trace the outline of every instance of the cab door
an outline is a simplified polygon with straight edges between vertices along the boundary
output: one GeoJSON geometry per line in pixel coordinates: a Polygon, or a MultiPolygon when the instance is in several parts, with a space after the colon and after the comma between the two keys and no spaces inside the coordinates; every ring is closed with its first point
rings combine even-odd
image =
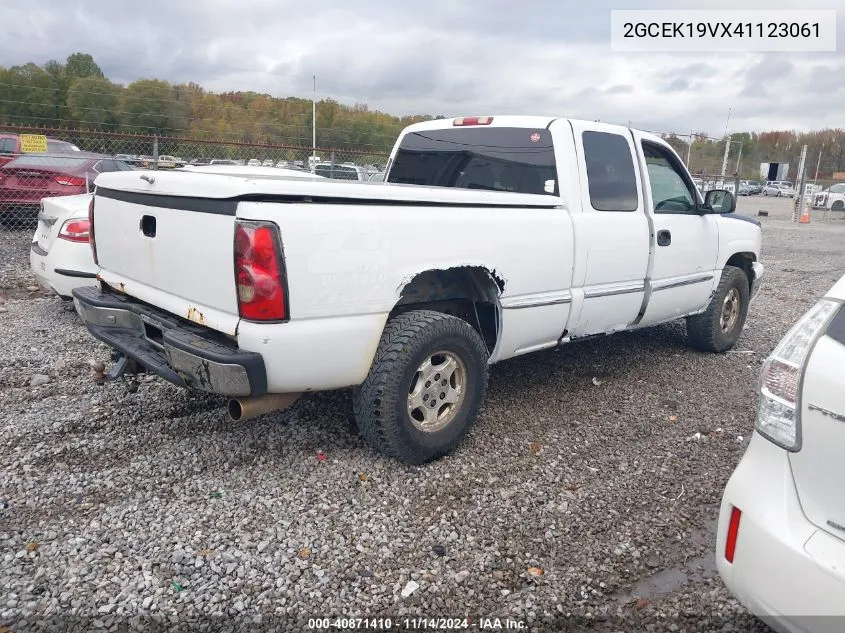
{"type": "Polygon", "coordinates": [[[633,132],[643,177],[647,210],[652,224],[654,253],[648,276],[646,306],[638,325],[648,325],[681,317],[705,309],[718,279],[716,268],[719,245],[717,215],[701,210],[702,199],[681,160],[668,144],[656,138],[637,132],[633,132]]]}
{"type": "Polygon", "coordinates": [[[577,202],[572,211],[575,248],[573,282],[573,310],[567,329],[571,337],[576,337],[625,329],[635,322],[642,307],[649,260],[649,230],[640,172],[637,168],[636,149],[628,129],[620,126],[569,120],[575,144],[577,177],[580,189],[573,197],[577,202]]]}

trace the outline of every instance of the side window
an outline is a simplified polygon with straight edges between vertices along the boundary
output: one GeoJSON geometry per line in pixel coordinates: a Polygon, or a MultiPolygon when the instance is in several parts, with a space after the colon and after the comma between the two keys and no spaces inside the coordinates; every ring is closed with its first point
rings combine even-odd
{"type": "Polygon", "coordinates": [[[696,198],[682,175],[682,171],[676,159],[665,148],[653,143],[643,142],[643,151],[646,161],[655,213],[686,213],[693,212],[696,208],[696,198]]]}
{"type": "Polygon", "coordinates": [[[623,136],[612,133],[585,131],[582,136],[587,170],[587,177],[591,204],[597,211],[635,211],[638,207],[638,194],[633,160],[629,144],[623,136]]]}
{"type": "Polygon", "coordinates": [[[0,138],[0,154],[10,154],[15,153],[17,144],[16,139],[12,138],[0,138]]]}

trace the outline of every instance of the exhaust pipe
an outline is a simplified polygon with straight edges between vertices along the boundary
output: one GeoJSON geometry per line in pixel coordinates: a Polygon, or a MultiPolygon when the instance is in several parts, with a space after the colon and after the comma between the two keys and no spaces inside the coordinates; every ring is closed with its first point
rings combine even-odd
{"type": "Polygon", "coordinates": [[[244,398],[230,399],[227,406],[229,416],[234,421],[238,421],[247,420],[273,411],[285,409],[295,402],[303,393],[287,393],[283,394],[271,393],[256,398],[248,397],[244,398]]]}

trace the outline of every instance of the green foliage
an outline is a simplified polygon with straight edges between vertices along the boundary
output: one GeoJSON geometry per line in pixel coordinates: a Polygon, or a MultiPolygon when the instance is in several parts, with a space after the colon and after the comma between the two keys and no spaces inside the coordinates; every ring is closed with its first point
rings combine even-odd
{"type": "Polygon", "coordinates": [[[102,130],[117,129],[120,123],[119,105],[120,101],[120,88],[107,79],[93,76],[75,79],[68,89],[67,104],[71,118],[88,128],[102,130]]]}
{"type": "Polygon", "coordinates": [[[141,79],[131,84],[123,91],[120,101],[121,124],[132,127],[133,132],[144,132],[165,134],[181,129],[185,121],[186,102],[178,100],[179,94],[175,87],[165,81],[150,79],[141,79]]]}
{"type": "Polygon", "coordinates": [[[71,54],[67,59],[64,70],[65,74],[71,78],[82,78],[93,77],[104,78],[104,73],[96,63],[91,55],[79,52],[71,54]]]}

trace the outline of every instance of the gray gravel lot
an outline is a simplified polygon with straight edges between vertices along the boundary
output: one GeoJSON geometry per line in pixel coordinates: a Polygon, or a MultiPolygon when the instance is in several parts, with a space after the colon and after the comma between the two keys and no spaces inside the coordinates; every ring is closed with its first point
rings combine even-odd
{"type": "Polygon", "coordinates": [[[485,408],[469,438],[455,455],[424,467],[402,466],[368,449],[355,435],[348,392],[314,395],[285,412],[239,423],[228,421],[220,399],[189,394],[156,379],[125,396],[120,385],[94,386],[86,361],[109,356],[59,300],[27,290],[29,233],[0,232],[0,566],[0,623],[17,632],[24,618],[42,618],[46,629],[120,630],[158,616],[162,626],[191,630],[235,630],[235,622],[284,631],[308,629],[296,616],[347,615],[392,617],[449,615],[508,616],[531,624],[530,630],[765,630],[730,596],[714,571],[713,532],[722,491],[753,430],[756,380],[761,362],[792,323],[845,272],[845,218],[802,226],[789,223],[788,200],[741,198],[740,212],[771,211],[763,221],[766,280],[735,353],[708,355],[687,349],[683,323],[591,340],[495,365],[485,408]],[[419,586],[406,598],[401,594],[411,580],[419,586]]]}

